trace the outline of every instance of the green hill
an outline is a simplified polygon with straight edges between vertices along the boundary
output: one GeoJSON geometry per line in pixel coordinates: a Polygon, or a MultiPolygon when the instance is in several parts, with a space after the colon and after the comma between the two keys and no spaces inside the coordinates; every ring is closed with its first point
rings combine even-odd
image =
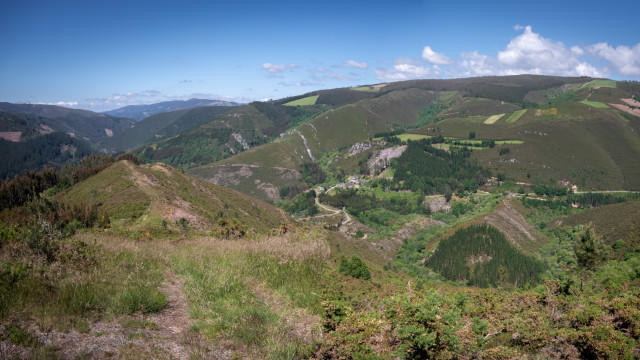
{"type": "Polygon", "coordinates": [[[103,152],[110,153],[130,150],[147,142],[151,142],[170,137],[210,121],[220,115],[234,108],[227,106],[208,106],[160,113],[147,117],[138,122],[129,128],[111,137],[106,139],[95,145],[96,148],[103,152]]]}
{"type": "MultiPolygon", "coordinates": [[[[279,168],[287,169],[287,179],[282,178],[259,179],[256,172],[237,171],[229,176],[246,179],[239,183],[269,182],[278,189],[294,182],[293,175],[288,175],[297,172],[303,163],[317,161],[327,154],[352,145],[357,142],[366,140],[378,133],[392,130],[397,127],[412,126],[419,121],[421,111],[440,97],[449,93],[417,89],[407,89],[385,94],[373,99],[366,99],[328,111],[297,127],[275,141],[249,150],[218,163],[188,170],[193,174],[207,180],[219,181],[233,187],[237,186],[234,181],[225,181],[230,165],[249,164],[254,167],[279,168]]],[[[259,198],[272,201],[276,200],[265,191],[259,189],[251,194],[259,198]]],[[[240,191],[247,191],[239,187],[240,191]]]]}
{"type": "Polygon", "coordinates": [[[237,224],[242,224],[242,230],[248,234],[252,232],[265,233],[284,224],[290,223],[288,216],[278,209],[238,192],[196,179],[164,164],[135,165],[127,160],[116,162],[99,173],[58,195],[59,199],[70,203],[89,202],[99,203],[101,208],[111,217],[111,226],[116,231],[125,233],[152,236],[168,236],[173,233],[183,231],[187,228],[206,233],[237,224]]]}
{"type": "Polygon", "coordinates": [[[113,116],[130,118],[139,121],[156,114],[170,112],[178,110],[184,110],[192,108],[209,106],[213,106],[217,107],[222,106],[237,106],[237,103],[218,100],[200,99],[190,99],[188,100],[182,100],[166,101],[152,104],[142,105],[131,105],[116,109],[103,112],[105,114],[113,116]]]}

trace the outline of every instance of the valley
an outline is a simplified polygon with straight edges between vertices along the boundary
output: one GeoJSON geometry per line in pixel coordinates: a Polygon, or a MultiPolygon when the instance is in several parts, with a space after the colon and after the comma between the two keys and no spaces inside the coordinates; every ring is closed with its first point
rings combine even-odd
{"type": "Polygon", "coordinates": [[[7,168],[0,190],[0,357],[6,358],[319,359],[454,359],[615,359],[640,357],[640,118],[635,112],[640,90],[638,82],[580,77],[520,75],[438,80],[411,80],[310,92],[287,98],[246,104],[220,103],[155,113],[137,121],[112,116],[148,112],[161,107],[132,108],[84,118],[84,127],[103,126],[114,131],[98,135],[71,122],[79,115],[52,115],[53,108],[22,109],[16,104],[2,103],[0,145],[16,157],[2,164],[7,168]],[[58,150],[55,157],[25,163],[35,146],[58,150]],[[57,131],[53,134],[41,134],[44,125],[57,131]]]}

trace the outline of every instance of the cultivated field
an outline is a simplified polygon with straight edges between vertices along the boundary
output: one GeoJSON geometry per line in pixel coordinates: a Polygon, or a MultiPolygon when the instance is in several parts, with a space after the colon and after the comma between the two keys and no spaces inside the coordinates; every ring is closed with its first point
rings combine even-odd
{"type": "Polygon", "coordinates": [[[315,105],[319,95],[313,95],[315,96],[311,96],[296,100],[284,104],[282,105],[289,106],[308,106],[315,105]]]}
{"type": "Polygon", "coordinates": [[[585,100],[580,102],[582,103],[589,106],[597,108],[601,108],[605,109],[610,107],[601,102],[593,101],[589,101],[585,100]]]}
{"type": "Polygon", "coordinates": [[[594,80],[584,85],[586,86],[584,87],[609,87],[616,88],[616,81],[614,80],[594,80]]]}
{"type": "Polygon", "coordinates": [[[487,118],[484,122],[484,124],[493,124],[496,122],[506,114],[496,114],[498,115],[493,115],[487,118]]]}
{"type": "Polygon", "coordinates": [[[524,110],[520,110],[516,111],[508,117],[505,121],[509,123],[512,123],[516,121],[522,117],[527,111],[527,109],[522,109],[524,110]]]}

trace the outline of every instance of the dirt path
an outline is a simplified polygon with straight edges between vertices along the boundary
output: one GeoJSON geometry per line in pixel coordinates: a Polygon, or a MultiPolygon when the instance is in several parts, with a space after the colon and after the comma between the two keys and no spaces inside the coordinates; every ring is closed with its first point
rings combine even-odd
{"type": "MultiPolygon", "coordinates": [[[[232,352],[222,349],[211,349],[207,341],[196,333],[189,332],[193,321],[189,318],[187,300],[182,291],[184,280],[171,273],[167,273],[167,279],[162,289],[167,297],[168,306],[159,313],[146,315],[135,314],[89,324],[83,329],[75,329],[65,332],[42,329],[31,320],[24,320],[22,326],[28,328],[41,344],[56,349],[55,354],[62,359],[84,358],[89,359],[189,359],[193,358],[216,359],[228,359],[232,357],[232,352]]],[[[35,356],[33,350],[3,341],[0,344],[0,358],[30,359],[35,356]]]]}

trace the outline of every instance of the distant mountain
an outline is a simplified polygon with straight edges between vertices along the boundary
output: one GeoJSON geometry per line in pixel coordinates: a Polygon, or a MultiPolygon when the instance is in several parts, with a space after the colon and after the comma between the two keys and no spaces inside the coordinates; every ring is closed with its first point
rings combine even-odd
{"type": "MultiPolygon", "coordinates": [[[[441,80],[416,80],[349,89],[324,90],[292,98],[295,104],[302,104],[318,95],[314,106],[326,106],[321,112],[295,123],[286,119],[292,107],[291,102],[277,101],[250,105],[256,109],[265,108],[260,116],[271,115],[270,121],[282,124],[281,135],[265,142],[251,141],[239,129],[240,121],[255,120],[256,116],[239,108],[225,115],[234,130],[226,129],[222,118],[163,143],[158,143],[151,159],[191,168],[190,173],[214,183],[229,186],[258,198],[272,202],[279,201],[278,190],[302,185],[301,165],[317,161],[332,170],[337,178],[366,172],[366,155],[374,158],[379,155],[380,149],[355,157],[351,148],[354,144],[367,149],[371,139],[402,134],[404,140],[443,135],[442,148],[468,146],[474,149],[471,157],[484,167],[515,182],[577,185],[580,190],[640,189],[640,109],[640,83],[578,77],[520,75],[512,76],[441,80]],[[358,159],[349,168],[333,166],[337,158],[358,159]],[[217,143],[206,131],[216,128],[217,143]]],[[[313,106],[303,105],[294,107],[300,110],[313,106]]]]}
{"type": "Polygon", "coordinates": [[[51,105],[27,104],[16,104],[4,102],[0,102],[0,111],[4,111],[10,113],[20,115],[29,115],[21,118],[22,125],[31,128],[35,127],[42,133],[61,132],[66,133],[73,137],[86,141],[93,144],[104,138],[112,136],[133,125],[135,121],[131,119],[116,117],[109,115],[97,113],[88,110],[72,109],[51,105]]]}
{"type": "Polygon", "coordinates": [[[184,100],[168,101],[146,105],[132,105],[104,112],[102,113],[114,116],[130,118],[139,121],[155,114],[172,111],[207,106],[235,106],[239,105],[238,103],[219,100],[199,99],[192,99],[188,100],[184,100]]]}
{"type": "Polygon", "coordinates": [[[189,109],[185,109],[159,113],[143,119],[128,129],[102,141],[95,146],[99,151],[107,153],[130,150],[147,142],[164,139],[188,130],[192,128],[211,121],[220,115],[235,108],[231,106],[204,106],[189,109]]]}

